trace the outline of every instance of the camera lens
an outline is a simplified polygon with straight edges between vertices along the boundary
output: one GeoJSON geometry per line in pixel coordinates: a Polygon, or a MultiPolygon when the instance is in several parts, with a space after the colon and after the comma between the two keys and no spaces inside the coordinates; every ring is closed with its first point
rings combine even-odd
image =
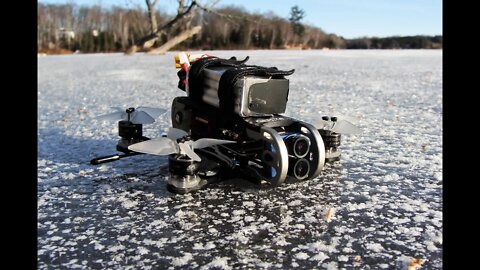
{"type": "Polygon", "coordinates": [[[308,175],[310,169],[310,165],[308,161],[305,159],[298,159],[294,164],[293,171],[294,177],[300,180],[305,179],[308,175]]]}
{"type": "Polygon", "coordinates": [[[303,135],[299,135],[295,141],[293,146],[293,150],[296,157],[302,158],[306,156],[309,150],[310,146],[310,142],[309,138],[303,135]]]}
{"type": "Polygon", "coordinates": [[[296,133],[287,133],[283,135],[283,136],[289,155],[292,155],[298,158],[302,158],[306,156],[308,154],[310,147],[310,143],[311,145],[310,139],[306,136],[302,134],[296,133]]]}

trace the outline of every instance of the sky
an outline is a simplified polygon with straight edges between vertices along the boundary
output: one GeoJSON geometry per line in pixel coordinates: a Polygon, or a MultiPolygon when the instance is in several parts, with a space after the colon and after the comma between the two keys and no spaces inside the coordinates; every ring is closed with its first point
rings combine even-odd
{"type": "MultiPolygon", "coordinates": [[[[295,1],[281,0],[268,1],[264,0],[220,0],[216,6],[220,7],[228,5],[233,5],[244,8],[250,12],[265,13],[271,11],[279,16],[287,19],[292,6],[296,5],[305,11],[306,16],[301,22],[322,28],[325,32],[336,34],[345,38],[370,37],[376,37],[416,35],[442,35],[442,0],[299,0],[295,1]]],[[[118,6],[129,7],[137,5],[145,6],[145,0],[39,0],[40,3],[75,3],[79,5],[86,5],[101,4],[104,8],[114,4],[118,6]]],[[[158,0],[158,8],[172,14],[176,11],[177,0],[158,0]]],[[[200,3],[207,4],[215,1],[209,0],[199,0],[200,3]]]]}

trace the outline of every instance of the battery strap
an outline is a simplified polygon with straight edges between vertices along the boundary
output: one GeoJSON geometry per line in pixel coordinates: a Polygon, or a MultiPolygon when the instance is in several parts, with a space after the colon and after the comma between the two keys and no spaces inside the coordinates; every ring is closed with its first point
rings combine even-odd
{"type": "Polygon", "coordinates": [[[196,101],[201,101],[203,94],[204,89],[203,86],[204,75],[203,71],[206,67],[221,66],[225,66],[236,67],[242,65],[247,61],[248,61],[249,57],[248,56],[243,60],[238,61],[234,56],[229,59],[224,59],[215,57],[211,57],[201,58],[192,63],[189,70],[188,75],[189,97],[196,101]]]}

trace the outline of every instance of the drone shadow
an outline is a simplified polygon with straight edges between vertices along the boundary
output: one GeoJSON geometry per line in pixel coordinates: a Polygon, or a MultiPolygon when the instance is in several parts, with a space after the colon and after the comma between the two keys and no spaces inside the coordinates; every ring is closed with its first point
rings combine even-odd
{"type": "Polygon", "coordinates": [[[112,135],[112,139],[82,138],[66,135],[62,129],[54,128],[48,129],[38,129],[37,138],[37,151],[38,171],[43,173],[42,179],[39,180],[40,188],[53,185],[68,185],[75,189],[77,185],[87,186],[90,188],[97,186],[110,185],[116,188],[133,192],[139,190],[151,190],[159,196],[168,196],[169,192],[166,190],[165,181],[163,181],[168,174],[168,168],[166,168],[168,161],[167,157],[141,155],[133,156],[103,165],[91,165],[89,160],[102,156],[110,155],[120,153],[115,150],[118,138],[112,135]],[[70,173],[76,176],[74,181],[64,179],[62,175],[70,173]],[[87,172],[89,177],[80,176],[81,171],[87,172]]]}
{"type": "Polygon", "coordinates": [[[117,139],[112,136],[112,139],[93,139],[80,138],[66,135],[63,130],[56,128],[50,128],[48,129],[38,129],[37,136],[37,160],[44,159],[57,163],[68,163],[89,164],[91,159],[97,156],[112,154],[116,152],[115,147],[117,139]]]}
{"type": "MultiPolygon", "coordinates": [[[[37,153],[37,160],[47,160],[52,163],[59,164],[73,164],[76,171],[80,170],[95,169],[97,174],[94,179],[94,184],[112,184],[116,186],[131,190],[143,190],[147,189],[159,196],[163,196],[175,195],[167,191],[165,178],[168,176],[168,160],[166,157],[154,156],[146,156],[142,155],[130,157],[111,163],[106,163],[115,170],[102,172],[94,168],[100,168],[90,164],[90,159],[102,156],[118,153],[115,148],[118,138],[114,136],[110,139],[82,138],[66,135],[63,130],[56,128],[38,130],[37,153]]],[[[235,190],[246,192],[258,191],[263,192],[269,192],[277,187],[268,184],[262,183],[252,179],[246,179],[239,177],[228,177],[205,187],[204,189],[212,189],[235,190]]],[[[323,179],[327,178],[337,178],[342,176],[340,167],[334,168],[329,168],[329,176],[321,175],[317,178],[323,179]]],[[[310,180],[297,180],[289,178],[280,186],[294,186],[310,180]]]]}

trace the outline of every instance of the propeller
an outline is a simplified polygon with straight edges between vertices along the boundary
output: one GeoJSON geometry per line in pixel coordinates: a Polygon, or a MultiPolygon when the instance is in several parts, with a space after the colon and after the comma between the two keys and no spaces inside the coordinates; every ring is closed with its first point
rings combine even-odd
{"type": "Polygon", "coordinates": [[[336,117],[338,122],[344,120],[349,122],[355,125],[359,124],[360,118],[352,116],[349,116],[340,114],[336,114],[330,117],[336,117]]]}
{"type": "Polygon", "coordinates": [[[355,122],[358,122],[358,118],[352,117],[339,118],[336,116],[331,117],[323,116],[322,119],[314,119],[312,124],[318,129],[328,130],[336,133],[345,134],[357,134],[362,131],[350,121],[345,119],[351,118],[349,119],[355,122]]]}
{"type": "Polygon", "coordinates": [[[115,121],[122,120],[126,120],[131,122],[134,124],[147,124],[154,123],[155,119],[166,112],[164,109],[148,107],[141,106],[136,108],[131,107],[126,109],[123,109],[119,107],[110,107],[116,110],[115,112],[95,117],[95,119],[100,120],[115,121]]]}
{"type": "Polygon", "coordinates": [[[194,152],[194,149],[204,148],[216,145],[222,144],[235,143],[235,141],[206,138],[202,138],[195,141],[189,139],[188,133],[182,130],[171,127],[167,134],[167,137],[153,139],[130,145],[128,149],[136,152],[155,155],[167,155],[176,153],[188,156],[190,158],[195,161],[202,161],[199,155],[194,152]],[[176,141],[180,138],[180,142],[176,141]]]}
{"type": "Polygon", "coordinates": [[[305,119],[306,122],[311,122],[313,126],[317,129],[325,130],[330,131],[337,133],[344,134],[354,134],[361,133],[361,130],[356,126],[361,119],[357,117],[344,115],[340,114],[336,114],[332,116],[324,116],[320,117],[311,113],[302,114],[301,118],[305,119]]]}
{"type": "Polygon", "coordinates": [[[189,135],[188,134],[188,133],[183,130],[175,128],[170,128],[168,132],[167,133],[167,137],[173,140],[176,140],[189,135]]]}

